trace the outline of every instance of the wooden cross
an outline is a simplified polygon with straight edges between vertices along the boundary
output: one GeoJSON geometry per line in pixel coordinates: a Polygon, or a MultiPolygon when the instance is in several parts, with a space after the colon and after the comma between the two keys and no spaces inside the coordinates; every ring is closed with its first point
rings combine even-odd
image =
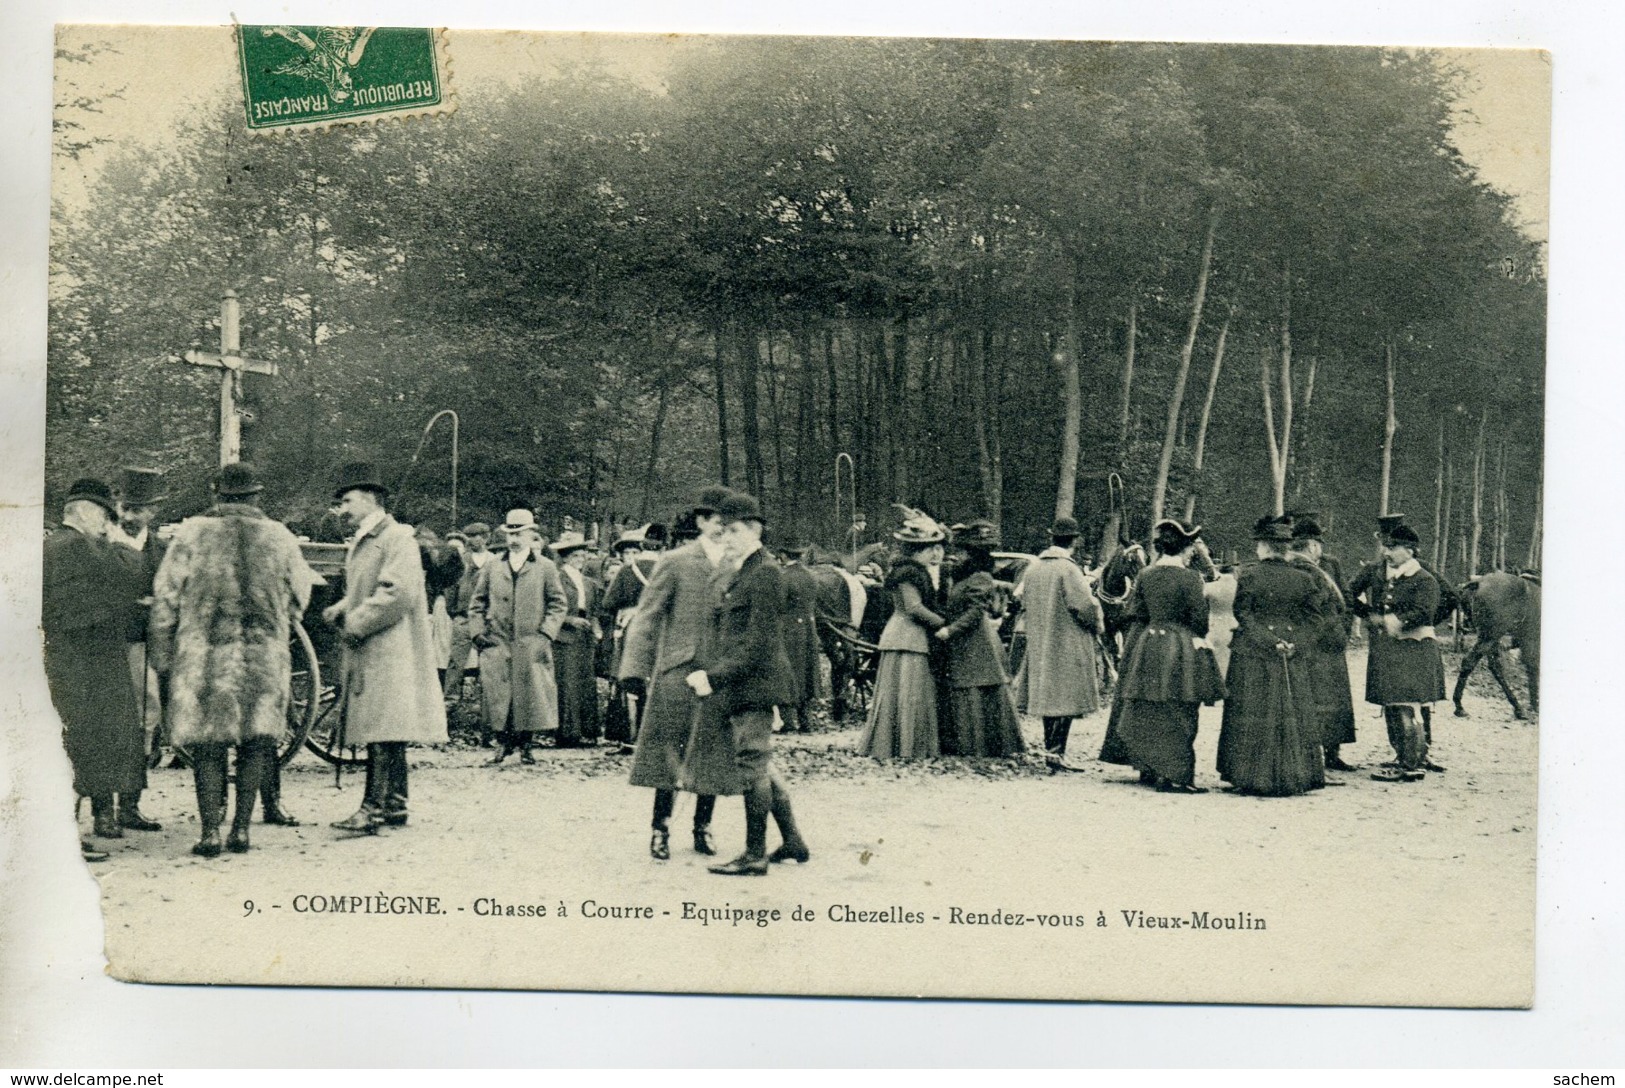
{"type": "Polygon", "coordinates": [[[189,350],[184,356],[185,363],[221,369],[220,412],[220,463],[222,467],[241,459],[241,413],[236,404],[241,393],[241,376],[244,372],[276,376],[278,369],[275,363],[243,358],[240,354],[239,329],[240,310],[237,296],[229,288],[221,298],[221,350],[218,354],[189,350]]]}

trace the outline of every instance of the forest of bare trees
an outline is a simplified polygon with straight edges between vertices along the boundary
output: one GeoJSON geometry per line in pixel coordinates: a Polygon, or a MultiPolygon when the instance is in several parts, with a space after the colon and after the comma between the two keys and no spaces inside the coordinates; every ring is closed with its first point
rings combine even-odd
{"type": "Polygon", "coordinates": [[[657,88],[590,66],[466,93],[457,113],[434,121],[250,138],[226,104],[155,149],[126,147],[99,173],[88,210],[58,216],[53,244],[47,491],[137,457],[169,470],[183,509],[215,466],[213,375],[177,363],[187,348],[213,349],[220,292],[242,297],[244,351],[279,364],[277,378],[250,381],[245,447],[269,480],[267,506],[291,520],[320,511],[334,465],[360,454],[404,480],[402,513],[446,522],[450,444],[439,434],[406,474],[425,422],[444,407],[460,414],[462,510],[489,515],[522,498],[553,519],[663,518],[691,486],[714,476],[762,495],[778,531],[843,543],[851,504],[835,516],[836,455],[852,456],[857,504],[874,536],[899,500],[954,518],[992,516],[1012,546],[1033,545],[1056,514],[1141,536],[1162,513],[1201,519],[1222,549],[1243,549],[1252,518],[1272,510],[1315,509],[1347,551],[1362,551],[1377,512],[1404,510],[1438,561],[1454,572],[1539,564],[1545,293],[1540,249],[1451,143],[1459,78],[1431,54],[1376,49],[878,40],[721,39],[676,51],[657,88]]]}

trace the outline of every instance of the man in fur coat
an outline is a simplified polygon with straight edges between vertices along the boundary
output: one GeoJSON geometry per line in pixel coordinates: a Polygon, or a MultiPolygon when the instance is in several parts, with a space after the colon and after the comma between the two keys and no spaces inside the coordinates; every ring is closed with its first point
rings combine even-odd
{"type": "Polygon", "coordinates": [[[291,531],[258,509],[261,486],[251,465],[236,463],[223,466],[212,483],[215,504],[203,515],[185,520],[176,530],[156,577],[147,644],[154,669],[168,677],[171,742],[188,749],[194,769],[202,835],[192,852],[208,858],[220,854],[219,825],[224,817],[228,748],[238,748],[236,804],[226,848],[239,853],[249,850],[249,824],[262,779],[277,760],[276,741],[286,727],[291,671],[290,631],[308,602],[314,578],[291,531]]]}
{"type": "Polygon", "coordinates": [[[335,493],[345,520],[356,527],[346,562],[344,599],[323,611],[324,620],[341,628],[344,648],[342,671],[344,745],[368,747],[365,796],[357,813],[331,826],[345,832],[375,833],[380,826],[402,827],[408,822],[408,743],[446,743],[446,715],[437,670],[422,561],[413,530],[396,522],[383,506],[389,493],[371,463],[355,462],[344,467],[335,493]]]}

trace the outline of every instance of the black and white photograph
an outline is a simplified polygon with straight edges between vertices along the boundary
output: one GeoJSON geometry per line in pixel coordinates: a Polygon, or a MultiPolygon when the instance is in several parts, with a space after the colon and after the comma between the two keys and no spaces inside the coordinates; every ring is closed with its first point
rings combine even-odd
{"type": "Polygon", "coordinates": [[[1543,728],[1542,675],[1553,55],[1538,48],[934,36],[576,33],[242,22],[212,26],[65,22],[55,28],[42,468],[32,532],[39,632],[19,781],[59,832],[10,845],[73,859],[96,885],[109,975],[121,983],[1503,1009],[1535,1006],[1543,728]]]}

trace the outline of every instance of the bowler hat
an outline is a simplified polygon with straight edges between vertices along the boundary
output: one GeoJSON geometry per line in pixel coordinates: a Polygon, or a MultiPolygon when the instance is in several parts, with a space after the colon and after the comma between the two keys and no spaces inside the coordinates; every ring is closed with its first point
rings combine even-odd
{"type": "Polygon", "coordinates": [[[1292,535],[1294,540],[1320,540],[1323,536],[1323,531],[1317,520],[1317,515],[1310,512],[1293,516],[1293,530],[1292,535]]]}
{"type": "Polygon", "coordinates": [[[562,533],[552,545],[553,551],[561,556],[570,552],[587,546],[588,542],[583,534],[578,531],[571,530],[562,533]]]}
{"type": "Polygon", "coordinates": [[[523,507],[510,510],[507,515],[502,530],[511,533],[529,529],[540,531],[533,511],[523,507]]]}
{"type": "Polygon", "coordinates": [[[1082,534],[1076,519],[1070,517],[1058,517],[1048,531],[1052,537],[1065,537],[1074,538],[1082,534]]]}
{"type": "Polygon", "coordinates": [[[1266,516],[1255,523],[1252,536],[1255,541],[1279,543],[1290,543],[1293,537],[1293,520],[1283,516],[1266,516]]]}
{"type": "Polygon", "coordinates": [[[117,510],[111,489],[107,483],[97,478],[85,477],[74,482],[63,504],[79,501],[88,501],[100,506],[112,517],[117,517],[117,510]]]}
{"type": "Polygon", "coordinates": [[[722,499],[716,512],[725,523],[744,521],[755,521],[759,523],[766,523],[759,504],[755,497],[742,492],[733,492],[722,499]]]}
{"type": "Polygon", "coordinates": [[[697,515],[706,515],[715,514],[724,500],[732,493],[732,489],[721,485],[712,485],[703,488],[697,493],[691,511],[697,515]]]}
{"type": "Polygon", "coordinates": [[[671,542],[680,543],[696,539],[701,535],[698,527],[696,513],[691,510],[679,513],[674,520],[671,530],[671,542]]]}
{"type": "Polygon", "coordinates": [[[338,481],[333,493],[335,499],[342,499],[349,491],[362,490],[376,492],[381,498],[389,496],[389,488],[380,481],[379,474],[371,462],[357,461],[345,464],[338,475],[338,481]]]}
{"type": "Polygon", "coordinates": [[[955,524],[951,529],[954,544],[962,547],[990,549],[999,547],[1001,541],[998,527],[988,519],[975,519],[967,523],[955,524]]]}
{"type": "Polygon", "coordinates": [[[119,497],[127,507],[147,506],[157,504],[167,497],[162,490],[163,473],[155,469],[135,467],[126,467],[121,470],[119,497]]]}
{"type": "Polygon", "coordinates": [[[663,523],[650,523],[643,527],[642,534],[646,542],[653,546],[664,545],[668,540],[668,529],[663,523]]]}
{"type": "Polygon", "coordinates": [[[1400,524],[1384,534],[1384,544],[1388,546],[1401,545],[1414,549],[1420,544],[1420,539],[1416,531],[1404,524],[1400,524]]]}
{"type": "Polygon", "coordinates": [[[487,523],[481,522],[473,522],[463,527],[462,532],[468,537],[472,537],[477,535],[490,537],[491,529],[487,523]]]}
{"type": "Polygon", "coordinates": [[[222,498],[244,497],[259,493],[263,490],[263,485],[259,483],[254,465],[243,462],[235,462],[224,466],[216,473],[213,482],[213,487],[217,495],[222,498]]]}

